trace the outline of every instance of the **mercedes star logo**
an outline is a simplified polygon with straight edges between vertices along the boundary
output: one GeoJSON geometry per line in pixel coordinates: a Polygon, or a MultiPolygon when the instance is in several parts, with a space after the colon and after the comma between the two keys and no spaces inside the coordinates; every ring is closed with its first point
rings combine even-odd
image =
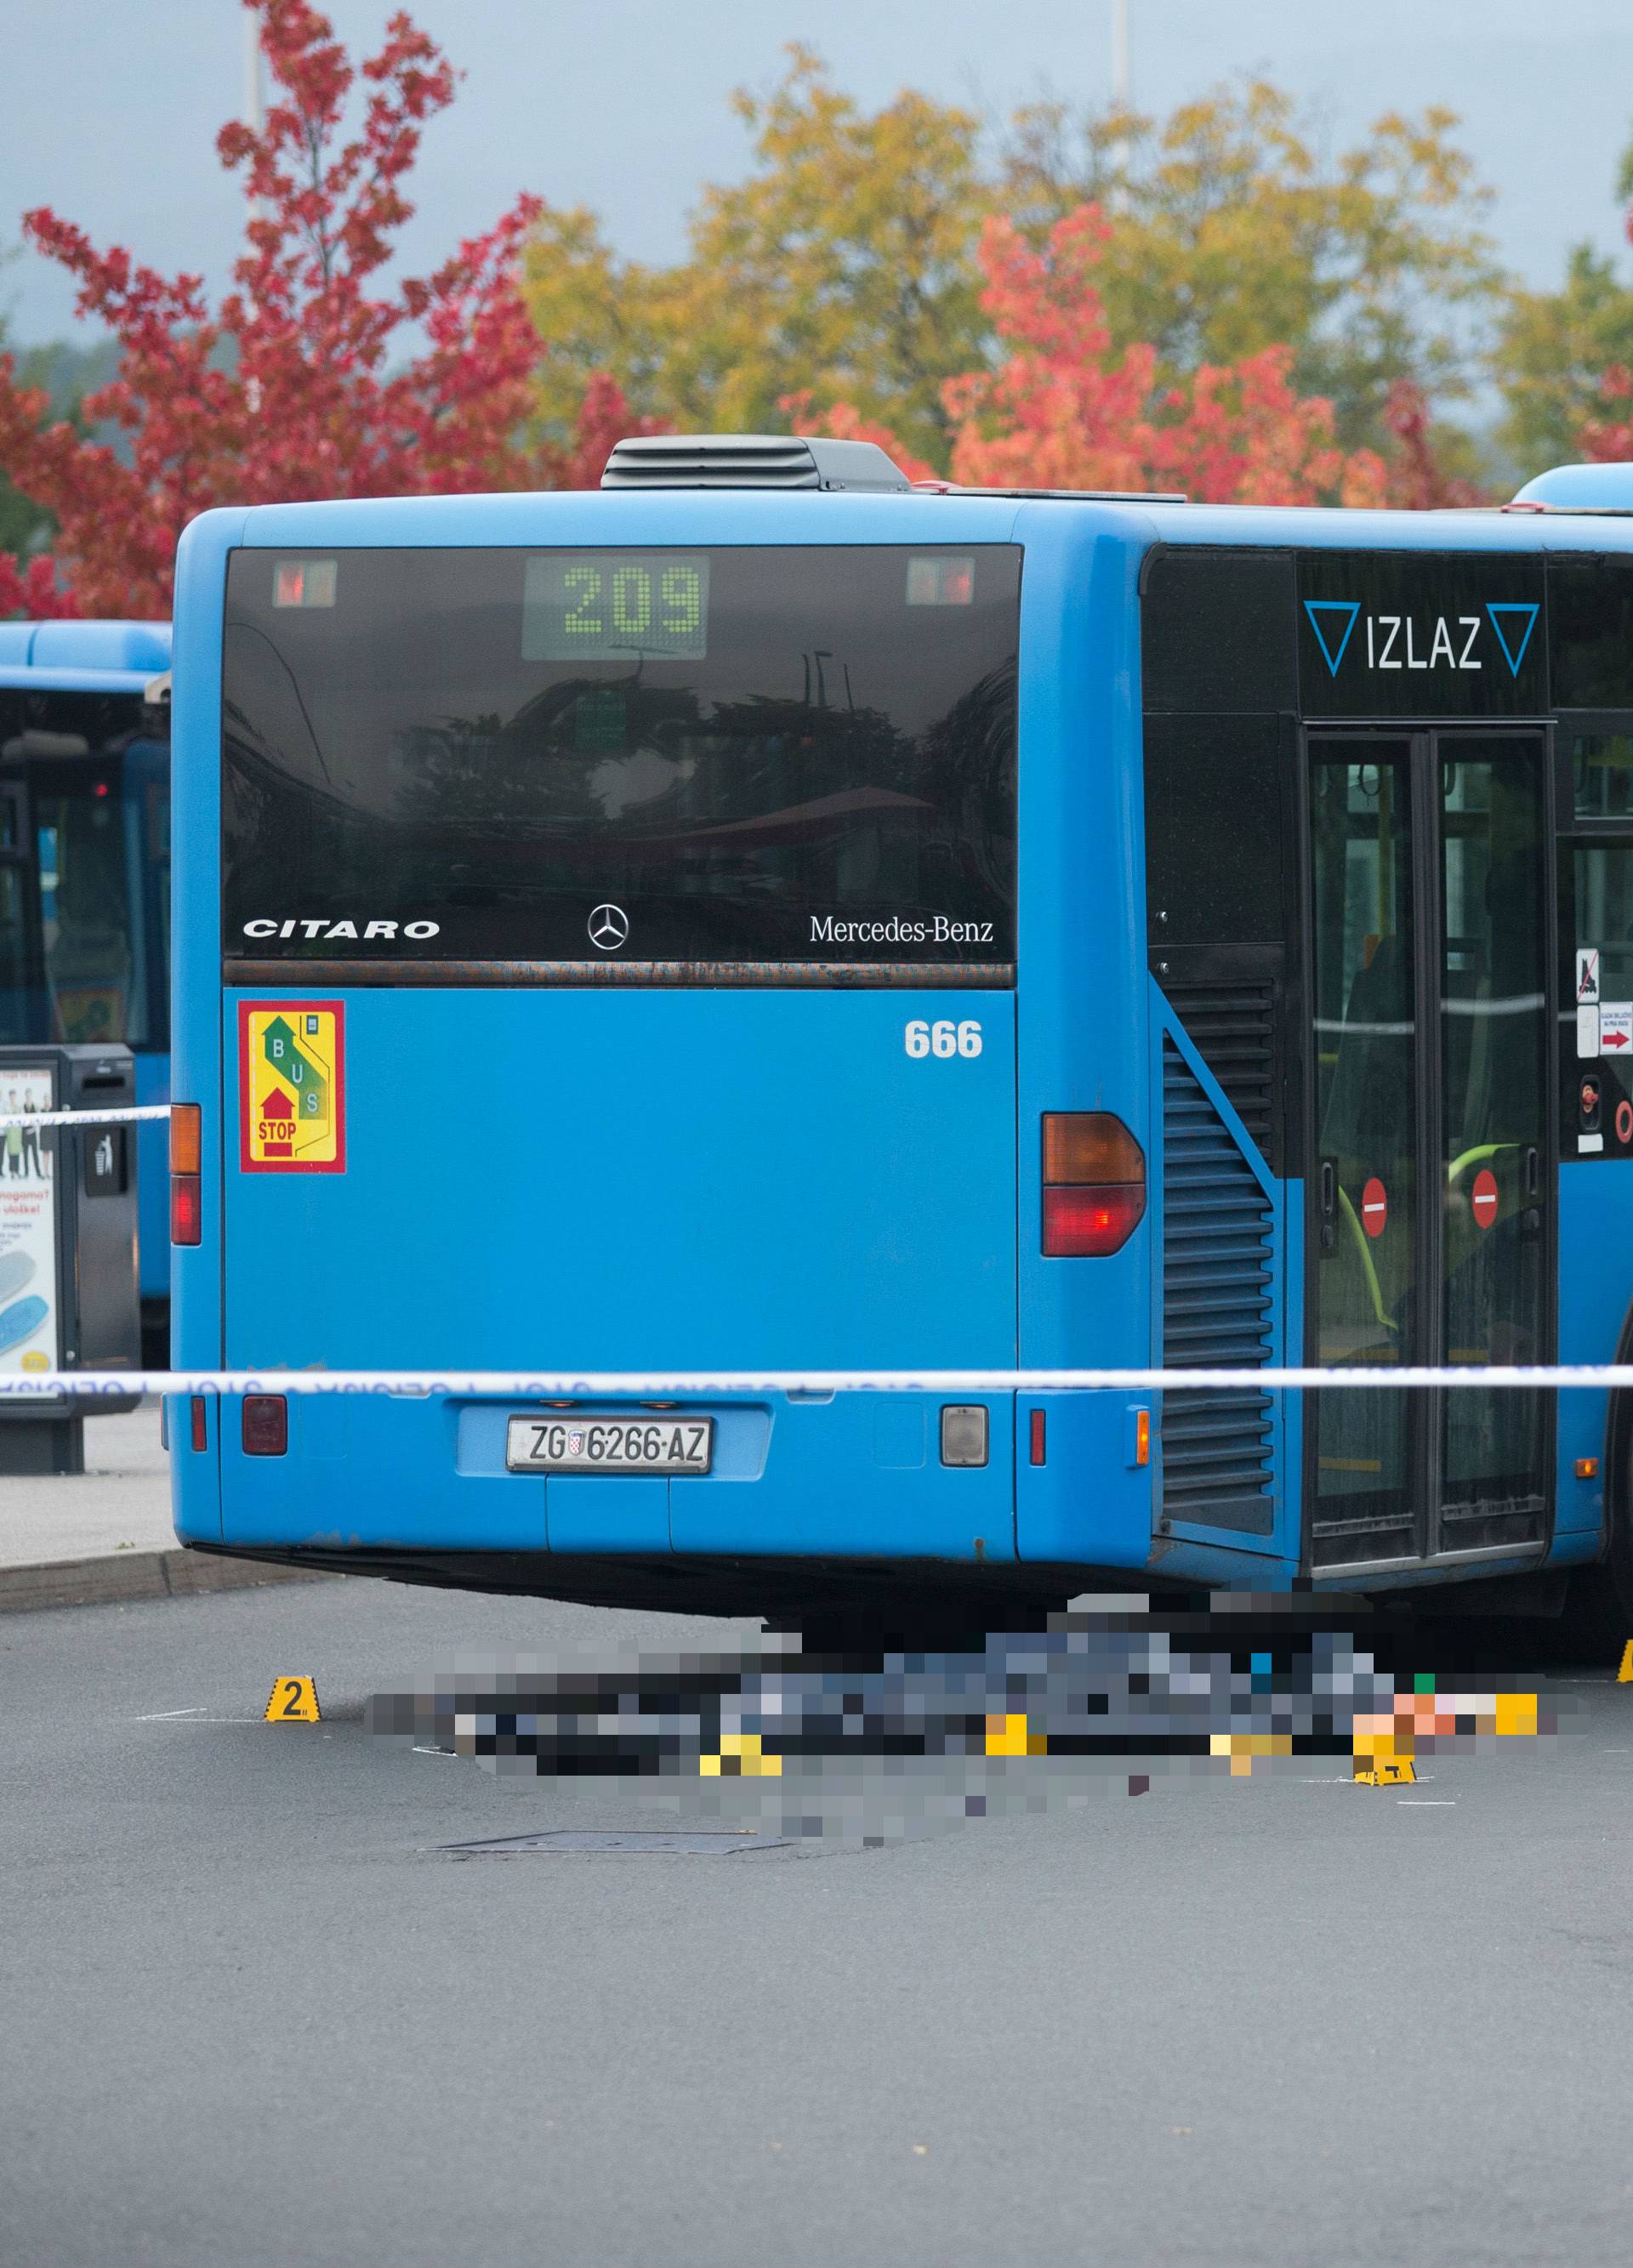
{"type": "Polygon", "coordinates": [[[630,933],[630,921],[623,908],[604,902],[595,909],[589,917],[587,927],[591,941],[604,953],[617,950],[626,943],[630,933]]]}

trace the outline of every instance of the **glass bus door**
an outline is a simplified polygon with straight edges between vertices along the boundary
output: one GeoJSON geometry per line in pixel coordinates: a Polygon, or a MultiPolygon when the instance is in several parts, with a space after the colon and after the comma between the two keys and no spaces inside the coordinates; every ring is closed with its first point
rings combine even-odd
{"type": "MultiPolygon", "coordinates": [[[[1431,737],[1432,780],[1437,809],[1439,1204],[1437,1270],[1440,1360],[1454,1365],[1531,1365],[1552,1359],[1553,1167],[1546,987],[1554,956],[1548,949],[1543,735],[1438,733],[1431,737]]],[[[1439,1396],[1438,1503],[1433,1509],[1430,1548],[1437,1556],[1541,1540],[1546,1534],[1551,1425],[1543,1394],[1458,1390],[1439,1396]]]]}
{"type": "MultiPolygon", "coordinates": [[[[1428,1359],[1420,1289],[1421,937],[1413,739],[1312,738],[1310,791],[1313,881],[1312,905],[1315,1165],[1309,1179],[1314,1210],[1309,1359],[1317,1365],[1399,1367],[1428,1359]]],[[[1421,1556],[1424,1412],[1420,1395],[1381,1390],[1314,1396],[1312,1565],[1421,1556]]]]}
{"type": "MultiPolygon", "coordinates": [[[[1310,1360],[1326,1366],[1536,1362],[1549,1359],[1553,1181],[1548,1065],[1545,740],[1539,733],[1311,735],[1310,748],[1313,1156],[1310,1162],[1310,1360]]],[[[1542,1395],[1464,1390],[1315,1395],[1307,1487],[1312,1570],[1414,1562],[1538,1542],[1546,1535],[1549,1425],[1542,1395]]]]}

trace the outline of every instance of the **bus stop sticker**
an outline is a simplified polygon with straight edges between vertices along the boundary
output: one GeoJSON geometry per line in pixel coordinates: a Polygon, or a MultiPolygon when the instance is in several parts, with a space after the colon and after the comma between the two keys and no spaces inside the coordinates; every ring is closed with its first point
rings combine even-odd
{"type": "Polygon", "coordinates": [[[240,1166],[245,1172],[344,1172],[345,1165],[344,1062],[344,1004],[329,1002],[244,1002],[240,1004],[240,1166]]]}

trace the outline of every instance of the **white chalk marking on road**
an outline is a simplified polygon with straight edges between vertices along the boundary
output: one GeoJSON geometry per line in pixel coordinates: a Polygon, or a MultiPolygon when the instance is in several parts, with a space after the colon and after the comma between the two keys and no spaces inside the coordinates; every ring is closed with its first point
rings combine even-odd
{"type": "Polygon", "coordinates": [[[159,1722],[198,1717],[203,1714],[204,1704],[198,1706],[141,1716],[134,1720],[139,1722],[159,1722]]]}
{"type": "Polygon", "coordinates": [[[458,1759],[458,1751],[431,1746],[424,1746],[416,1744],[410,1752],[440,1756],[451,1756],[458,1759]]]}
{"type": "Polygon", "coordinates": [[[1456,1799],[1397,1799],[1398,1804],[1409,1805],[1416,1805],[1422,1808],[1455,1808],[1456,1799]]]}
{"type": "Polygon", "coordinates": [[[248,1717],[212,1717],[188,1711],[166,1712],[158,1716],[141,1717],[129,1721],[143,1722],[171,1722],[181,1725],[228,1725],[261,1723],[262,1719],[248,1717]]]}

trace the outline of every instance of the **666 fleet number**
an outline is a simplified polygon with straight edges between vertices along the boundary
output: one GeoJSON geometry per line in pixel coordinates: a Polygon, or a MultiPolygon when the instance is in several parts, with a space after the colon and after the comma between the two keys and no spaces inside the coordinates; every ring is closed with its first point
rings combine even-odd
{"type": "Polygon", "coordinates": [[[903,1043],[907,1056],[914,1059],[979,1057],[984,1045],[980,1021],[941,1020],[932,1022],[916,1020],[905,1023],[903,1043]]]}

